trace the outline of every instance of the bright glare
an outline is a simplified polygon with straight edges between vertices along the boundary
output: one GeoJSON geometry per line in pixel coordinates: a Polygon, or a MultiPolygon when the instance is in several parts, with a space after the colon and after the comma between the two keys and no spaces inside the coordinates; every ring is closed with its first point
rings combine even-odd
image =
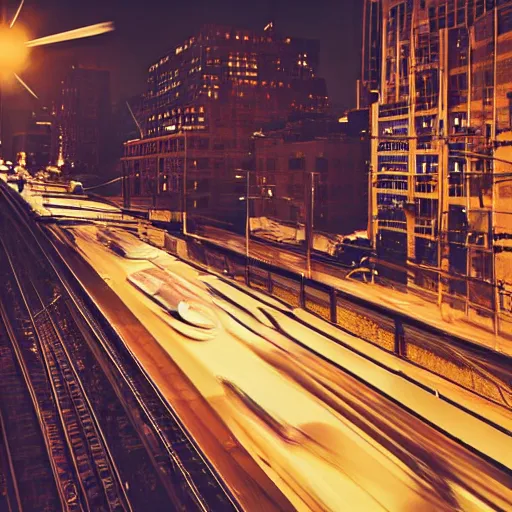
{"type": "Polygon", "coordinates": [[[36,99],[38,99],[38,97],[34,91],[26,84],[18,74],[14,73],[14,75],[15,77],[22,86],[36,99]]]}
{"type": "Polygon", "coordinates": [[[26,37],[25,33],[17,27],[10,29],[6,26],[0,26],[0,67],[2,73],[11,72],[15,72],[24,68],[28,57],[28,50],[25,45],[26,37]]]}
{"type": "Polygon", "coordinates": [[[24,0],[21,0],[16,12],[10,24],[10,29],[11,27],[12,29],[16,22],[24,4],[24,0]]]}
{"type": "Polygon", "coordinates": [[[101,23],[64,32],[44,37],[27,42],[25,46],[30,47],[53,44],[72,40],[96,36],[105,33],[110,32],[114,30],[114,24],[110,21],[101,23]]]}

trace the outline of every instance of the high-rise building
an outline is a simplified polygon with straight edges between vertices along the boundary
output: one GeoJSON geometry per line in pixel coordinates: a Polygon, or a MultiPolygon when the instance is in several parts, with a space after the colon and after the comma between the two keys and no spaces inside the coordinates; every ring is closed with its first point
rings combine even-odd
{"type": "Polygon", "coordinates": [[[190,38],[164,56],[149,68],[148,88],[144,98],[144,107],[137,117],[142,131],[142,139],[125,143],[124,167],[127,178],[124,189],[126,197],[153,196],[155,204],[161,204],[174,211],[181,211],[186,188],[187,212],[200,211],[205,215],[214,215],[214,211],[229,215],[233,199],[228,181],[234,170],[243,166],[248,153],[250,136],[267,122],[277,119],[286,119],[291,112],[323,113],[328,106],[325,80],[316,76],[319,57],[319,42],[280,36],[274,31],[271,23],[261,33],[221,26],[206,26],[194,37],[190,38]],[[183,177],[186,173],[186,187],[183,186],[183,177]]]}
{"type": "Polygon", "coordinates": [[[512,332],[511,300],[512,286],[512,108],[512,0],[381,0],[380,42],[382,67],[378,102],[372,106],[372,149],[371,232],[382,267],[380,274],[400,282],[460,314],[497,332],[512,332]]]}
{"type": "Polygon", "coordinates": [[[381,34],[382,28],[381,15],[382,2],[379,0],[364,0],[363,11],[363,26],[362,57],[361,78],[358,84],[357,109],[367,108],[373,102],[378,100],[378,95],[381,77],[381,34]]]}
{"type": "Polygon", "coordinates": [[[111,104],[110,91],[110,78],[109,71],[72,66],[68,71],[61,85],[60,105],[56,112],[60,128],[60,150],[63,163],[71,168],[75,174],[100,174],[110,154],[111,104]]]}

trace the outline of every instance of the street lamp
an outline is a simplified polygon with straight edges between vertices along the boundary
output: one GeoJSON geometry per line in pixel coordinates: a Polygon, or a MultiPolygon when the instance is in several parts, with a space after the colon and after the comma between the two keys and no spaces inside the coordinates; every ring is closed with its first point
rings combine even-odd
{"type": "Polygon", "coordinates": [[[32,96],[38,99],[35,93],[23,80],[18,74],[26,65],[30,52],[29,48],[94,36],[115,30],[112,22],[101,23],[36,39],[30,40],[23,28],[16,25],[25,0],[21,0],[13,17],[9,23],[6,14],[6,0],[0,0],[0,149],[2,142],[2,85],[6,78],[14,77],[32,96]]]}
{"type": "Polygon", "coordinates": [[[246,204],[246,211],[245,234],[245,245],[246,267],[246,284],[249,284],[249,248],[250,226],[250,172],[252,172],[248,170],[236,169],[235,172],[236,172],[235,179],[243,179],[245,174],[246,182],[246,195],[239,197],[240,202],[241,201],[245,200],[246,204]]]}

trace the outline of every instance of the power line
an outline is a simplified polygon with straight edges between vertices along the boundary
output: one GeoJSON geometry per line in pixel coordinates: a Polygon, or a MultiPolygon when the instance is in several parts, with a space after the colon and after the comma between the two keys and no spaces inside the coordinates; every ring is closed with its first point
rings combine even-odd
{"type": "Polygon", "coordinates": [[[102,187],[113,183],[119,181],[123,179],[123,177],[121,176],[104,183],[97,185],[89,187],[82,189],[85,191],[87,191],[102,187]]]}

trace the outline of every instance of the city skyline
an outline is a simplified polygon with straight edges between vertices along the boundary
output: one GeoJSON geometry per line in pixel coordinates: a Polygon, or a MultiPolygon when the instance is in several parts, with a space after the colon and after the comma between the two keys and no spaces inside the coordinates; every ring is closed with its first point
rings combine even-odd
{"type": "Polygon", "coordinates": [[[203,25],[211,22],[259,31],[273,18],[277,31],[284,35],[320,40],[320,54],[319,73],[326,79],[329,98],[333,107],[343,110],[356,107],[356,82],[360,74],[361,23],[352,23],[351,18],[362,20],[362,4],[356,0],[347,0],[340,3],[333,0],[321,0],[312,7],[307,4],[294,5],[289,2],[269,2],[263,6],[249,2],[236,3],[230,0],[215,4],[215,8],[206,0],[190,5],[178,6],[179,17],[168,3],[156,0],[143,18],[139,16],[135,2],[101,2],[96,0],[86,5],[72,6],[63,0],[35,0],[24,4],[18,23],[28,26],[34,34],[48,34],[59,30],[64,21],[70,26],[91,24],[100,19],[112,19],[117,29],[112,33],[89,40],[65,43],[49,48],[34,48],[24,77],[40,98],[36,99],[25,93],[16,85],[5,91],[4,114],[4,128],[6,147],[10,148],[13,134],[26,129],[23,119],[27,119],[30,112],[38,110],[42,106],[51,108],[53,102],[58,101],[61,81],[71,65],[82,65],[110,70],[112,103],[123,105],[126,100],[146,90],[147,70],[153,61],[198,31],[203,25]],[[133,34],[146,33],[143,43],[133,34]],[[170,30],[165,27],[168,18],[170,30]],[[155,30],[149,28],[153,23],[155,30]]]}
{"type": "MultiPolygon", "coordinates": [[[[277,30],[284,35],[320,40],[321,55],[320,74],[326,78],[330,95],[335,103],[348,107],[356,106],[354,84],[360,73],[360,48],[361,30],[360,23],[353,23],[353,19],[362,20],[362,5],[355,0],[340,2],[325,0],[311,4],[294,5],[290,2],[269,2],[265,5],[227,0],[215,4],[215,8],[208,2],[202,0],[192,6],[177,6],[176,10],[166,2],[155,1],[149,4],[144,18],[137,15],[137,4],[130,2],[88,2],[87,6],[71,6],[62,0],[46,2],[38,0],[26,4],[20,16],[20,23],[29,25],[34,32],[51,32],[60,25],[56,20],[65,20],[69,24],[88,24],[99,18],[112,19],[116,26],[115,33],[85,42],[74,43],[72,48],[65,43],[57,47],[33,53],[31,66],[26,77],[34,78],[43,99],[56,87],[49,76],[41,76],[43,69],[58,69],[58,63],[94,65],[111,71],[113,101],[123,101],[145,89],[147,69],[155,59],[197,32],[202,25],[212,23],[239,27],[249,30],[261,30],[269,21],[273,21],[277,30]],[[144,41],[135,36],[139,33],[144,33],[144,41]]],[[[13,102],[28,105],[24,99],[13,97],[13,102]]]]}

